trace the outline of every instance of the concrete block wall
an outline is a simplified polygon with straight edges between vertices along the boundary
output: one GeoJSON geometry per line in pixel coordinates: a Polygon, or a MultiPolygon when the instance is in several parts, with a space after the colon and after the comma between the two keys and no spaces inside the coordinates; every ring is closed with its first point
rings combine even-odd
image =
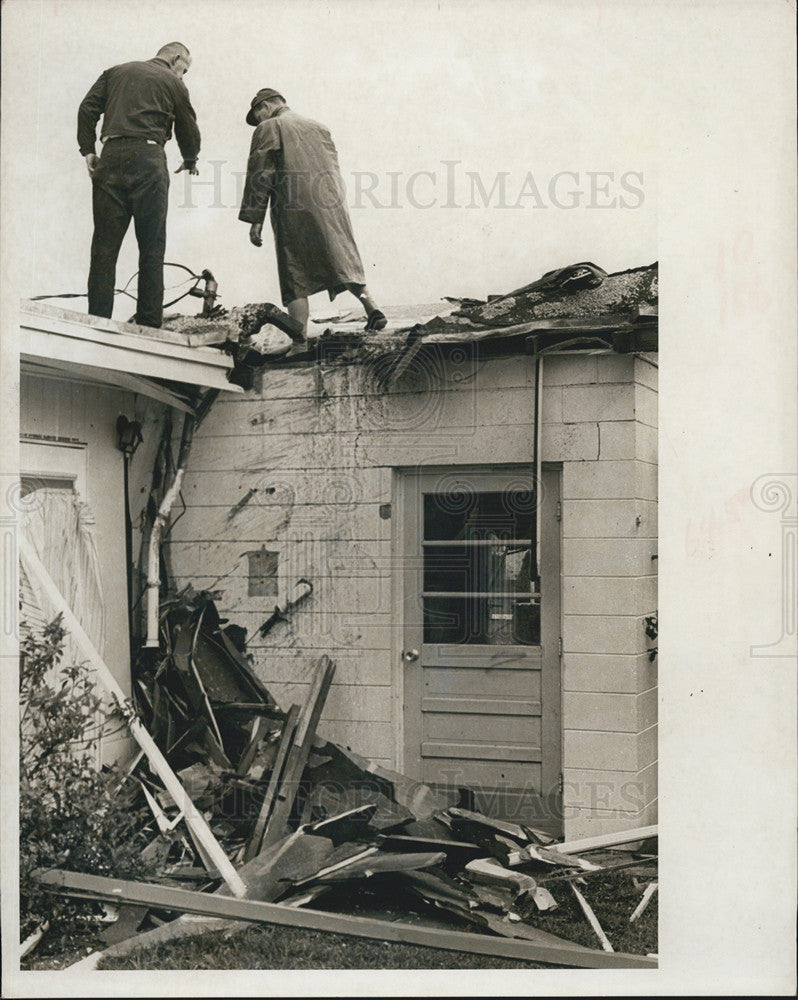
{"type": "Polygon", "coordinates": [[[309,366],[265,371],[260,385],[240,396],[218,398],[196,435],[182,492],[187,508],[170,533],[170,554],[177,584],[220,590],[219,611],[248,630],[248,645],[261,678],[283,708],[305,698],[316,658],[325,651],[336,661],[336,672],[319,731],[386,766],[402,765],[402,689],[397,677],[403,616],[396,604],[400,566],[394,535],[395,468],[419,466],[489,465],[498,461],[533,468],[535,362],[527,356],[486,361],[463,356],[458,362],[418,361],[389,393],[384,391],[370,366],[309,366]],[[250,594],[247,554],[262,548],[279,553],[278,594],[269,597],[250,594]],[[300,576],[312,579],[315,593],[263,639],[257,629],[300,576]]]}
{"type": "Polygon", "coordinates": [[[657,696],[656,663],[650,663],[644,618],[657,610],[657,377],[656,360],[614,355],[580,355],[546,358],[543,377],[543,461],[562,461],[562,510],[563,764],[565,836],[570,838],[651,823],[656,819],[657,775],[657,696]],[[590,448],[573,445],[590,441],[590,448]]]}
{"type": "MultiPolygon", "coordinates": [[[[401,613],[395,601],[397,554],[392,518],[396,467],[512,464],[531,469],[534,456],[535,360],[527,355],[512,358],[424,364],[410,370],[389,394],[379,388],[367,366],[318,366],[266,371],[260,386],[238,397],[220,397],[196,435],[183,493],[187,508],[171,531],[171,557],[177,583],[220,590],[219,611],[246,628],[258,672],[282,705],[303,700],[317,655],[327,651],[338,664],[321,729],[323,734],[389,766],[401,765],[402,692],[396,669],[401,640],[401,613]],[[279,553],[278,595],[259,596],[250,592],[247,555],[262,548],[279,553]],[[315,594],[263,639],[256,632],[276,604],[302,575],[313,580],[315,594]]],[[[656,796],[656,666],[648,661],[643,619],[656,608],[656,401],[656,368],[643,360],[614,355],[549,356],[543,363],[542,461],[562,463],[563,667],[563,735],[566,836],[652,822],[656,796]]]]}

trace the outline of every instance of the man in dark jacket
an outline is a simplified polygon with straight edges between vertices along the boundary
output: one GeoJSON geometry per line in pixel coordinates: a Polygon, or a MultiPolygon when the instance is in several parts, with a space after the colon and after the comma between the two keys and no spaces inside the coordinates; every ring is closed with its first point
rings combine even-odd
{"type": "Polygon", "coordinates": [[[308,329],[308,295],[327,290],[332,300],[340,291],[349,290],[362,302],[367,316],[367,330],[382,330],[388,323],[366,289],[363,267],[352,231],[335,147],[329,131],[325,126],[294,113],[277,91],[264,87],[253,99],[245,121],[255,128],[250,150],[246,179],[239,219],[250,224],[250,241],[257,247],[262,246],[262,227],[269,200],[282,299],[290,315],[308,329]]]}
{"type": "Polygon", "coordinates": [[[182,78],[191,64],[190,52],[182,43],[176,42],[163,46],[152,60],[122,64],[106,70],[87,93],[78,110],[78,143],[92,180],[94,229],[88,285],[89,314],[111,317],[113,308],[116,265],[122,241],[133,217],[139,252],[139,267],[136,323],[160,328],[163,312],[163,274],[169,178],[163,146],[171,138],[172,126],[184,161],[175,173],[185,170],[197,175],[196,161],[200,146],[200,135],[190,98],[182,78]],[[96,125],[102,115],[101,141],[103,146],[101,158],[95,154],[96,125]]]}

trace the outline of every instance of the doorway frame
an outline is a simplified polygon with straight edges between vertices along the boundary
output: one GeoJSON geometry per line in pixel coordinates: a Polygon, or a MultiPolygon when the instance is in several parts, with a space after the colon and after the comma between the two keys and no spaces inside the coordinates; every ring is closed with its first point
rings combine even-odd
{"type": "MultiPolygon", "coordinates": [[[[561,462],[542,462],[541,467],[541,499],[540,522],[548,521],[551,530],[539,532],[541,593],[545,594],[549,586],[552,599],[541,601],[541,676],[541,698],[545,708],[541,722],[541,785],[547,785],[557,795],[556,810],[562,824],[563,760],[562,700],[563,696],[562,657],[562,531],[561,506],[563,466],[561,462]]],[[[411,505],[409,496],[415,477],[428,474],[445,476],[458,474],[513,475],[534,478],[534,469],[522,463],[488,464],[470,463],[466,465],[437,465],[394,468],[392,480],[393,619],[394,623],[391,654],[393,663],[392,684],[396,768],[404,773],[408,771],[407,716],[404,652],[408,645],[405,604],[408,594],[408,578],[419,569],[423,556],[410,548],[410,515],[416,508],[416,501],[411,505]]]]}

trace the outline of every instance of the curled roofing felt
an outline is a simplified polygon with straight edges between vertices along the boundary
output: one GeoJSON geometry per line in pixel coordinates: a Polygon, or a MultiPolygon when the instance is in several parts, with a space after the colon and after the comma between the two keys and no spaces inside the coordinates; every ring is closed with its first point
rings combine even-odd
{"type": "Polygon", "coordinates": [[[442,301],[439,315],[411,316],[408,310],[388,310],[402,317],[390,321],[387,329],[378,333],[364,331],[364,318],[345,317],[340,323],[331,319],[320,335],[311,328],[307,345],[298,354],[289,337],[269,324],[275,307],[267,303],[252,303],[211,319],[181,316],[170,319],[164,325],[185,335],[191,344],[218,344],[233,354],[237,361],[250,365],[315,361],[355,363],[433,344],[487,340],[510,343],[520,337],[518,349],[524,350],[524,336],[538,334],[548,337],[543,346],[552,348],[581,334],[604,339],[607,350],[656,350],[656,346],[639,347],[627,337],[641,321],[650,329],[656,322],[658,294],[658,263],[610,274],[588,261],[552,271],[510,294],[492,297],[486,302],[475,300],[448,300],[460,306],[454,310],[442,301]]]}

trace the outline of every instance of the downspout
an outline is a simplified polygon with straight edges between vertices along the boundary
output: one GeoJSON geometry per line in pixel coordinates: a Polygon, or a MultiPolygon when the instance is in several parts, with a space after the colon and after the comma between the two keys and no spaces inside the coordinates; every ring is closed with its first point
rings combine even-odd
{"type": "Polygon", "coordinates": [[[185,413],[175,476],[173,481],[163,498],[153,523],[148,546],[147,577],[145,601],[146,607],[146,638],[144,644],[144,648],[157,648],[159,644],[159,601],[160,579],[160,552],[162,537],[171,509],[180,493],[197,420],[193,414],[185,413]]]}
{"type": "Polygon", "coordinates": [[[530,582],[534,592],[540,593],[541,526],[542,486],[541,438],[542,434],[542,374],[543,358],[538,354],[536,358],[535,385],[535,429],[534,452],[535,498],[535,536],[534,573],[530,582]]]}

